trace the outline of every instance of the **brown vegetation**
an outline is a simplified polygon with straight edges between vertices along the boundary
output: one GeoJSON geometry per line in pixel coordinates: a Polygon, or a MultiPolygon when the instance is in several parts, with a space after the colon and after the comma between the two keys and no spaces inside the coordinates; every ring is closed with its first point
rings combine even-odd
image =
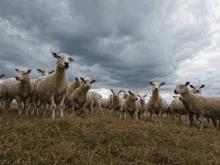
{"type": "Polygon", "coordinates": [[[177,120],[166,119],[164,115],[163,126],[149,121],[149,115],[143,120],[117,120],[112,115],[103,117],[100,111],[91,119],[87,118],[85,119],[66,114],[63,118],[58,118],[54,121],[50,118],[51,112],[47,110],[46,118],[34,117],[28,117],[24,114],[20,116],[17,113],[17,106],[14,102],[11,106],[12,111],[5,114],[0,113],[0,164],[182,164],[220,164],[220,137],[219,130],[214,129],[212,125],[204,121],[204,130],[202,131],[189,127],[189,121],[184,121],[180,127],[177,120]]]}

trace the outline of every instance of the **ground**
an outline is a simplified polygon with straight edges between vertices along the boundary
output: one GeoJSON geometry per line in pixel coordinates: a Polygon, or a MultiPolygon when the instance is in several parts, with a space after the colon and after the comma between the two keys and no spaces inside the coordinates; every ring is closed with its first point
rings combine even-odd
{"type": "Polygon", "coordinates": [[[182,118],[183,123],[182,127],[178,125],[178,120],[167,119],[165,114],[163,117],[163,124],[161,125],[149,121],[149,113],[144,120],[134,121],[130,119],[126,121],[115,119],[112,115],[103,117],[99,111],[90,119],[87,112],[85,119],[65,114],[64,118],[56,117],[55,122],[50,118],[51,112],[47,111],[47,115],[45,118],[37,117],[28,117],[24,114],[18,115],[17,105],[14,103],[11,105],[12,111],[5,114],[3,114],[1,110],[0,117],[0,164],[90,164],[182,164],[220,164],[220,135],[219,130],[215,129],[205,119],[204,128],[202,131],[189,127],[189,121],[185,121],[185,117],[182,118]]]}

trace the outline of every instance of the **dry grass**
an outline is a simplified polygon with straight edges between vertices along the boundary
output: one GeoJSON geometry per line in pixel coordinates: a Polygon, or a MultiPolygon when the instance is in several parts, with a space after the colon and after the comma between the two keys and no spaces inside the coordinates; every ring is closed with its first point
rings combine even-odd
{"type": "Polygon", "coordinates": [[[163,125],[155,124],[149,121],[149,116],[146,120],[136,121],[129,120],[125,122],[124,119],[120,121],[115,119],[111,116],[101,117],[101,113],[97,113],[93,118],[89,119],[88,114],[86,115],[86,119],[78,118],[75,116],[65,115],[64,118],[57,117],[53,122],[48,113],[46,118],[32,117],[28,117],[24,114],[18,115],[16,104],[12,104],[12,112],[5,114],[0,113],[0,164],[90,164],[207,164],[220,164],[220,137],[219,130],[214,129],[212,125],[205,122],[205,128],[202,132],[189,127],[189,121],[186,122],[183,116],[183,126],[178,126],[178,120],[173,121],[170,119],[166,119],[165,114],[163,120],[163,125]]]}

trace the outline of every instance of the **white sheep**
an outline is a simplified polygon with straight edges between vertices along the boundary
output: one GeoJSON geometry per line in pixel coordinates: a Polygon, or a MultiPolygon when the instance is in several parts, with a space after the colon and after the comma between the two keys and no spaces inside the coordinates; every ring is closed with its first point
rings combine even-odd
{"type": "Polygon", "coordinates": [[[164,85],[165,83],[166,82],[158,83],[160,82],[156,82],[152,83],[150,80],[149,82],[152,86],[152,94],[147,104],[147,108],[150,113],[150,121],[153,113],[155,122],[156,124],[156,118],[155,114],[159,114],[159,122],[161,125],[162,121],[162,116],[163,114],[166,110],[168,108],[165,99],[164,99],[160,96],[159,91],[160,87],[164,85]]]}
{"type": "MultiPolygon", "coordinates": [[[[220,116],[220,97],[218,96],[210,96],[199,94],[200,95],[192,93],[191,93],[187,87],[188,86],[190,82],[186,82],[185,84],[178,84],[175,89],[174,92],[176,94],[180,94],[182,98],[188,105],[190,110],[194,112],[199,114],[199,119],[201,122],[200,129],[203,129],[203,121],[204,115],[205,115],[211,118],[219,118],[220,116]]],[[[194,119],[197,124],[197,121],[194,114],[194,119]]]]}
{"type": "Polygon", "coordinates": [[[124,91],[124,94],[122,98],[122,99],[126,99],[128,96],[128,94],[126,94],[126,91],[122,90],[123,93],[124,91]]]}
{"type": "Polygon", "coordinates": [[[89,116],[90,114],[94,103],[93,102],[93,96],[91,92],[87,92],[91,89],[92,84],[96,82],[96,80],[91,80],[93,81],[88,80],[84,80],[84,78],[82,77],[80,77],[81,80],[80,87],[75,89],[75,90],[71,95],[70,101],[72,109],[74,110],[75,109],[75,105],[77,105],[79,106],[80,114],[81,112],[81,117],[85,118],[85,108],[87,107],[89,110],[89,116]]]}
{"type": "Polygon", "coordinates": [[[102,97],[98,92],[92,91],[88,91],[91,92],[93,96],[93,100],[94,104],[93,103],[94,113],[93,112],[94,116],[98,108],[99,111],[101,111],[101,101],[102,97]]]}
{"type": "Polygon", "coordinates": [[[18,76],[15,76],[15,77],[17,81],[11,80],[13,81],[8,82],[4,92],[5,100],[5,110],[8,111],[8,110],[13,99],[14,99],[17,101],[19,114],[23,113],[22,112],[22,103],[23,101],[25,106],[24,106],[27,116],[28,114],[28,103],[29,103],[34,91],[34,90],[31,84],[30,77],[31,69],[27,70],[29,71],[23,71],[18,69],[14,69],[18,72],[18,76]]]}
{"type": "Polygon", "coordinates": [[[52,51],[53,56],[57,59],[57,65],[55,73],[51,74],[44,79],[45,80],[40,81],[38,85],[37,86],[35,94],[40,98],[42,102],[50,103],[51,104],[52,112],[52,118],[55,119],[55,108],[60,109],[60,116],[63,117],[63,113],[62,110],[65,97],[67,92],[68,84],[68,79],[66,76],[66,69],[70,68],[69,67],[69,63],[75,61],[67,54],[63,53],[59,54],[59,55],[53,52],[52,51]]]}
{"type": "Polygon", "coordinates": [[[124,103],[124,112],[125,110],[124,117],[126,121],[126,113],[129,113],[132,119],[136,118],[137,121],[138,119],[138,113],[141,107],[140,102],[138,100],[138,93],[139,91],[136,92],[132,91],[128,91],[129,94],[127,98],[124,103]]]}
{"type": "Polygon", "coordinates": [[[139,110],[138,115],[138,116],[140,120],[140,116],[141,114],[144,120],[144,115],[147,111],[146,105],[145,102],[145,98],[147,95],[142,96],[138,95],[138,97],[140,97],[139,101],[141,106],[141,110],[139,110]]]}
{"type": "Polygon", "coordinates": [[[110,94],[108,99],[102,98],[101,101],[101,105],[103,113],[103,117],[106,113],[106,111],[109,111],[109,115],[110,115],[113,108],[113,101],[112,94],[111,96],[110,94]]]}
{"type": "Polygon", "coordinates": [[[112,102],[113,106],[113,110],[114,116],[115,118],[118,114],[119,111],[120,115],[120,120],[121,118],[121,113],[124,112],[125,114],[124,109],[124,107],[123,107],[125,100],[125,99],[120,98],[119,95],[122,91],[121,89],[118,93],[118,91],[115,91],[111,89],[110,91],[113,93],[113,98],[112,96],[113,100],[112,102]]]}

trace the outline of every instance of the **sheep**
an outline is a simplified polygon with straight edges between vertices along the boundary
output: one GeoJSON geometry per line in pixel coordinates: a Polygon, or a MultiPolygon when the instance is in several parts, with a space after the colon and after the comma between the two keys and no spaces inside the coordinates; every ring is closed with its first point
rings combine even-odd
{"type": "Polygon", "coordinates": [[[18,69],[14,69],[18,72],[18,76],[15,76],[15,77],[17,81],[10,81],[5,88],[4,94],[5,96],[5,109],[6,111],[9,109],[11,101],[14,99],[17,101],[19,114],[21,115],[22,111],[22,103],[23,101],[25,106],[24,106],[26,113],[27,116],[28,114],[28,104],[32,95],[34,91],[34,89],[31,84],[30,78],[30,74],[32,70],[30,69],[27,71],[23,71],[18,69]]]}
{"type": "Polygon", "coordinates": [[[94,112],[94,116],[95,114],[97,109],[100,110],[101,110],[101,100],[102,96],[98,93],[94,91],[88,91],[91,92],[93,96],[93,100],[94,104],[93,103],[94,112]]]}
{"type": "Polygon", "coordinates": [[[71,95],[70,100],[71,106],[73,110],[75,109],[75,105],[77,105],[79,106],[80,114],[81,112],[81,117],[85,118],[85,108],[87,107],[89,110],[89,116],[92,109],[94,103],[93,102],[93,96],[91,92],[87,92],[91,89],[92,84],[96,82],[96,80],[91,80],[93,81],[88,80],[84,80],[84,78],[82,77],[80,77],[81,83],[80,82],[80,87],[75,89],[75,90],[71,95]]]}
{"type": "Polygon", "coordinates": [[[70,68],[69,67],[69,63],[74,61],[68,54],[62,53],[58,55],[57,53],[52,52],[53,56],[57,59],[56,65],[57,64],[56,70],[55,73],[51,74],[37,84],[36,91],[35,93],[37,97],[41,98],[42,101],[47,103],[48,101],[51,105],[52,109],[52,113],[51,118],[54,119],[55,119],[55,108],[60,109],[60,117],[63,117],[63,113],[62,111],[63,105],[67,90],[68,86],[68,79],[66,76],[66,69],[70,68]]]}
{"type": "MultiPolygon", "coordinates": [[[[63,108],[67,107],[65,108],[71,108],[70,99],[71,99],[71,95],[75,90],[76,88],[80,87],[80,82],[77,77],[75,77],[75,81],[68,85],[67,92],[64,102],[64,107],[63,108]]],[[[75,109],[71,111],[73,111],[74,114],[75,109]]]]}
{"type": "Polygon", "coordinates": [[[154,114],[155,124],[156,122],[156,118],[155,114],[159,114],[158,120],[159,118],[159,124],[163,123],[162,122],[162,116],[165,111],[166,111],[167,107],[168,109],[166,101],[160,96],[159,92],[159,88],[165,84],[165,82],[159,83],[160,82],[156,82],[152,83],[150,80],[149,82],[152,86],[152,94],[147,104],[147,108],[150,113],[150,122],[151,120],[152,114],[154,114]]]}
{"type": "MultiPolygon", "coordinates": [[[[182,98],[188,105],[190,110],[194,112],[199,114],[199,120],[201,121],[200,128],[201,129],[203,129],[203,121],[204,115],[205,115],[211,118],[219,118],[220,116],[220,97],[218,96],[210,96],[199,94],[200,95],[192,93],[191,93],[187,87],[188,86],[190,82],[186,82],[185,84],[178,84],[175,89],[174,92],[176,94],[180,94],[182,98]]],[[[194,119],[196,123],[198,123],[197,122],[194,114],[194,119]]],[[[215,120],[214,121],[215,123],[215,120]]]]}
{"type": "Polygon", "coordinates": [[[126,113],[128,112],[130,115],[132,119],[136,118],[137,121],[138,119],[138,113],[141,107],[140,102],[138,102],[138,93],[139,91],[136,92],[128,91],[129,94],[127,98],[124,103],[124,117],[126,121],[126,113]],[[135,117],[134,116],[135,114],[135,117]]]}
{"type": "Polygon", "coordinates": [[[103,111],[103,116],[104,116],[107,110],[108,112],[109,110],[109,116],[111,113],[112,108],[113,110],[113,101],[112,94],[111,96],[110,94],[108,99],[103,98],[102,100],[101,98],[101,103],[100,103],[103,110],[104,111],[105,111],[104,113],[103,111]]]}
{"type": "Polygon", "coordinates": [[[170,114],[170,118],[171,116],[171,104],[167,104],[168,108],[166,112],[165,112],[167,115],[167,119],[170,114]]]}
{"type": "Polygon", "coordinates": [[[182,101],[179,100],[179,97],[181,96],[172,96],[175,98],[171,103],[171,111],[174,118],[174,113],[176,113],[176,111],[179,115],[179,125],[181,125],[181,117],[182,115],[186,115],[189,114],[186,110],[182,102],[182,101]]]}
{"type": "Polygon", "coordinates": [[[113,105],[113,109],[114,117],[116,117],[119,111],[120,115],[120,120],[121,118],[121,113],[124,112],[124,108],[123,106],[125,101],[126,100],[121,98],[120,99],[119,94],[123,91],[121,90],[118,92],[111,89],[110,90],[113,94],[113,98],[112,96],[113,100],[112,103],[113,105]]]}
{"type": "Polygon", "coordinates": [[[145,97],[148,95],[144,95],[143,97],[139,95],[137,96],[141,98],[140,99],[139,101],[141,106],[141,110],[138,112],[138,116],[140,120],[140,116],[141,114],[144,120],[144,113],[147,111],[145,103],[145,97]]]}
{"type": "Polygon", "coordinates": [[[122,98],[122,99],[126,99],[128,97],[128,93],[127,95],[126,92],[123,90],[121,91],[125,93],[124,94],[122,98]]]}
{"type": "MultiPolygon", "coordinates": [[[[34,89],[36,89],[37,86],[39,82],[46,78],[49,75],[55,72],[55,70],[50,71],[46,69],[45,70],[37,69],[38,72],[41,73],[41,77],[40,77],[37,79],[31,79],[31,83],[34,89]]],[[[32,99],[31,97],[31,106],[30,110],[32,115],[34,115],[34,109],[36,105],[36,110],[38,117],[39,115],[39,108],[43,103],[42,101],[40,104],[40,99],[38,96],[37,98],[34,92],[32,99]]]]}

